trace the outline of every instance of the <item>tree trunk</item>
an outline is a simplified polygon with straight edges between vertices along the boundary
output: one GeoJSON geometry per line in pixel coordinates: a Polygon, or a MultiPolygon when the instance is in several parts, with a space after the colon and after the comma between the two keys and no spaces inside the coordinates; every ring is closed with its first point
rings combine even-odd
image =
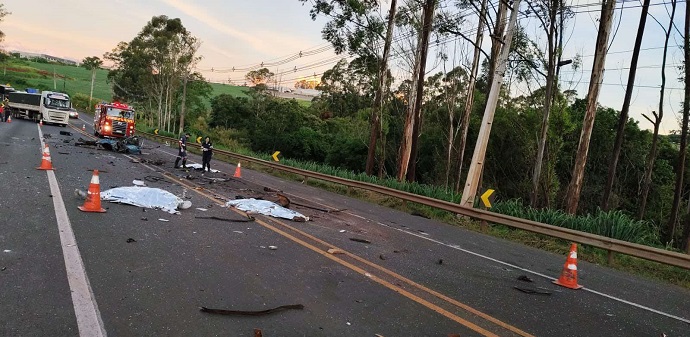
{"type": "Polygon", "coordinates": [[[423,6],[423,15],[421,36],[417,48],[417,56],[414,76],[415,80],[415,84],[411,89],[412,95],[409,95],[415,100],[409,102],[410,108],[406,117],[403,138],[401,141],[398,177],[399,182],[406,178],[409,182],[414,180],[414,169],[416,162],[416,151],[419,132],[419,125],[420,121],[426,63],[428,51],[428,44],[433,16],[435,10],[436,0],[426,0],[423,6]],[[412,179],[409,178],[412,174],[412,179]]]}
{"type": "Polygon", "coordinates": [[[672,9],[668,26],[666,31],[664,48],[663,52],[661,70],[661,83],[658,113],[654,113],[655,119],[653,122],[645,116],[654,125],[653,136],[651,147],[647,160],[644,177],[644,181],[640,199],[638,217],[641,221],[645,216],[647,200],[651,185],[654,163],[656,159],[657,153],[659,130],[663,116],[663,112],[665,89],[666,80],[665,69],[666,64],[668,43],[673,23],[676,7],[676,0],[671,1],[672,9]]]}
{"type": "Polygon", "coordinates": [[[92,69],[91,83],[89,101],[89,105],[87,106],[91,107],[93,95],[93,90],[95,78],[96,70],[96,68],[92,69]]]}
{"type": "Polygon", "coordinates": [[[543,115],[537,153],[532,178],[532,192],[530,198],[530,203],[532,207],[538,207],[539,192],[541,172],[548,133],[549,121],[554,92],[556,60],[555,38],[556,30],[556,16],[558,8],[555,2],[551,2],[549,8],[549,22],[547,44],[547,51],[548,59],[546,85],[544,98],[543,115]]]}
{"type": "Polygon", "coordinates": [[[188,74],[185,74],[185,76],[183,80],[183,91],[181,104],[179,126],[179,132],[181,135],[184,131],[185,114],[186,106],[186,94],[187,88],[188,74]]]}
{"type": "Polygon", "coordinates": [[[478,72],[481,49],[480,47],[483,41],[484,30],[487,2],[487,0],[482,0],[479,16],[479,20],[477,33],[475,39],[473,60],[470,77],[470,81],[467,88],[465,107],[463,115],[460,124],[462,127],[462,132],[460,137],[459,154],[457,163],[458,171],[455,192],[459,192],[466,145],[470,116],[472,111],[474,100],[474,93],[476,85],[476,79],[478,72]]]}
{"type": "Polygon", "coordinates": [[[597,102],[604,73],[604,69],[613,14],[615,8],[616,0],[604,0],[601,11],[600,19],[600,23],[595,50],[595,56],[592,70],[587,98],[587,105],[585,114],[574,167],[566,198],[566,212],[573,215],[577,212],[589,147],[594,122],[596,115],[598,102],[597,102]]]}
{"type": "Polygon", "coordinates": [[[604,194],[601,207],[604,211],[608,211],[618,162],[624,138],[625,131],[625,127],[627,123],[630,104],[632,93],[634,88],[634,84],[639,56],[641,43],[644,32],[650,1],[651,0],[644,0],[634,47],[630,66],[626,90],[622,109],[620,113],[617,132],[613,152],[608,170],[607,181],[604,190],[604,194]]]}
{"type": "Polygon", "coordinates": [[[475,147],[460,205],[466,207],[473,207],[476,193],[483,170],[487,145],[489,138],[494,115],[500,93],[502,83],[512,42],[513,34],[516,29],[517,15],[519,10],[520,0],[514,0],[513,6],[507,32],[503,40],[503,45],[498,59],[496,59],[496,70],[492,77],[491,87],[487,101],[481,126],[475,147]]]}
{"type": "Polygon", "coordinates": [[[406,176],[407,181],[412,182],[416,180],[416,166],[418,151],[419,139],[423,122],[423,112],[422,108],[423,100],[423,93],[427,58],[428,54],[429,40],[432,28],[434,14],[437,0],[427,0],[423,8],[422,34],[420,54],[420,63],[418,76],[416,102],[414,107],[415,111],[415,122],[413,126],[413,131],[410,149],[408,169],[406,176]]]}
{"type": "MultiPolygon", "coordinates": [[[[382,129],[381,122],[381,118],[383,107],[384,97],[387,91],[386,88],[388,68],[387,63],[389,57],[393,32],[396,9],[396,0],[392,0],[389,12],[388,24],[386,34],[382,58],[381,57],[378,78],[378,86],[375,95],[374,104],[371,115],[370,128],[370,136],[366,167],[365,171],[367,175],[372,175],[374,171],[374,166],[376,157],[377,143],[382,129]]],[[[385,158],[379,158],[379,166],[383,165],[385,158]]]]}
{"type": "Polygon", "coordinates": [[[674,193],[674,199],[665,237],[668,243],[674,239],[679,207],[681,201],[685,168],[686,151],[688,131],[688,124],[690,104],[690,67],[687,65],[690,64],[690,6],[686,6],[685,24],[684,33],[684,83],[685,81],[683,108],[683,114],[679,154],[676,169],[676,183],[674,193]]]}
{"type": "Polygon", "coordinates": [[[497,65],[497,60],[503,44],[502,38],[505,32],[506,23],[508,7],[506,1],[499,1],[499,5],[497,10],[493,33],[490,35],[492,39],[491,56],[488,72],[487,85],[490,87],[493,82],[493,77],[496,71],[497,65]]]}

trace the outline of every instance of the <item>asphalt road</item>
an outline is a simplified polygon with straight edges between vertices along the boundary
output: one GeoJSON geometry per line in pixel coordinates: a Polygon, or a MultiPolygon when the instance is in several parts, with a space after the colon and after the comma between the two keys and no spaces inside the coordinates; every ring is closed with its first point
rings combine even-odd
{"type": "MultiPolygon", "coordinates": [[[[215,160],[211,164],[222,173],[204,174],[172,169],[177,149],[146,141],[143,155],[133,156],[73,145],[75,139],[92,134],[88,114],[68,128],[45,125],[41,129],[50,148],[60,199],[50,191],[51,174],[34,169],[42,161],[38,126],[27,121],[15,120],[10,124],[0,123],[0,307],[0,336],[61,336],[105,334],[113,336],[253,336],[253,329],[262,328],[264,336],[442,336],[457,334],[461,336],[662,336],[690,336],[690,291],[580,261],[578,282],[586,287],[576,291],[552,285],[551,279],[559,276],[565,257],[439,223],[243,168],[241,179],[231,178],[236,166],[215,160]],[[192,202],[192,208],[175,214],[118,204],[103,204],[107,213],[82,213],[76,208],[85,202],[74,194],[75,189],[87,190],[94,169],[100,170],[101,191],[118,186],[131,186],[134,179],[144,180],[148,186],[167,190],[192,202]],[[277,200],[275,189],[292,199],[291,208],[311,217],[307,223],[257,216],[254,222],[230,222],[196,218],[212,216],[229,219],[243,219],[246,215],[221,205],[239,196],[277,200]],[[303,304],[303,310],[286,310],[261,316],[226,316],[199,312],[199,306],[230,310],[263,310],[290,304],[303,304]],[[68,229],[73,230],[75,242],[65,239],[65,221],[58,211],[64,202],[68,229]],[[516,286],[550,293],[530,294],[515,290],[516,286]],[[535,280],[531,283],[517,280],[521,274],[535,280]],[[84,268],[74,267],[75,251],[84,268]],[[341,249],[342,254],[327,253],[332,248],[341,249]],[[350,238],[365,239],[371,243],[356,242],[350,238]],[[72,136],[59,135],[59,131],[70,131],[72,136]],[[79,131],[87,123],[84,135],[79,131]]],[[[191,155],[191,161],[201,162],[199,156],[191,155]]]]}

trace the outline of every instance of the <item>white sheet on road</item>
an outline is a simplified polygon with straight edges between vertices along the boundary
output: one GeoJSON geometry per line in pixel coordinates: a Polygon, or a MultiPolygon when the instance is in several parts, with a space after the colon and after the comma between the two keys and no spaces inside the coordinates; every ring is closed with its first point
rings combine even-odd
{"type": "MultiPolygon", "coordinates": [[[[204,168],[203,167],[201,164],[195,163],[191,163],[193,164],[186,164],[186,166],[187,168],[198,169],[200,170],[204,168]]],[[[220,172],[219,170],[211,169],[212,174],[213,173],[217,173],[220,172]]]]}
{"type": "Polygon", "coordinates": [[[180,213],[176,209],[184,204],[184,200],[169,192],[158,188],[143,187],[137,186],[131,186],[127,187],[120,187],[109,189],[101,193],[101,199],[107,201],[126,204],[153,209],[159,209],[172,214],[180,213]]]}
{"type": "Polygon", "coordinates": [[[308,221],[309,218],[299,213],[281,206],[275,203],[265,200],[259,200],[251,198],[252,199],[241,199],[228,201],[225,206],[233,206],[238,209],[250,213],[258,213],[264,215],[292,220],[300,217],[308,221]]]}

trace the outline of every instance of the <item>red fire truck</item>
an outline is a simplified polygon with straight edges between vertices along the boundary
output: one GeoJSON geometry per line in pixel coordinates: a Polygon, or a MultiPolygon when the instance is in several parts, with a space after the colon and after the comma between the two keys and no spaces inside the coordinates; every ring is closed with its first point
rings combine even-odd
{"type": "Polygon", "coordinates": [[[99,137],[118,138],[122,138],[134,136],[135,130],[134,111],[133,107],[117,102],[111,103],[104,103],[100,105],[100,110],[95,113],[94,118],[94,134],[99,137]]]}

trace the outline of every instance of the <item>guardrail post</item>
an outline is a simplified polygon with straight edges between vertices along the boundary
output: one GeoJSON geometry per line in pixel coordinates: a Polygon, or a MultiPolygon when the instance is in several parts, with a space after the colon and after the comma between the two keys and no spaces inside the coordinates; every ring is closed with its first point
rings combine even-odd
{"type": "Polygon", "coordinates": [[[482,233],[487,233],[488,231],[488,224],[486,220],[481,220],[480,224],[480,228],[482,233]]]}
{"type": "Polygon", "coordinates": [[[607,263],[609,266],[613,265],[614,260],[614,256],[615,252],[611,250],[608,250],[607,253],[607,263]]]}

